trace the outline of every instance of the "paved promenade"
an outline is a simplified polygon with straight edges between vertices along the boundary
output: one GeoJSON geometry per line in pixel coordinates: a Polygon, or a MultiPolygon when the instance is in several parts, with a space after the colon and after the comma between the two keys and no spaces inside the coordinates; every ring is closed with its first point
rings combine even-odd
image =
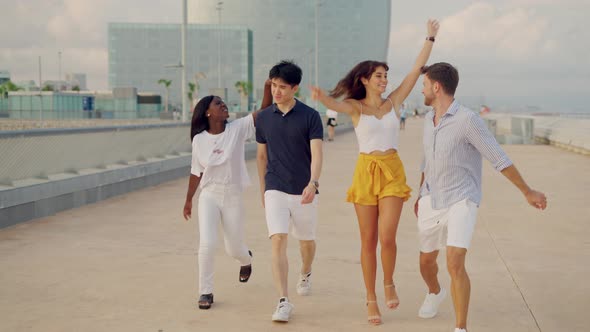
{"type": "MultiPolygon", "coordinates": [[[[379,327],[368,326],[359,258],[359,238],[353,207],[344,201],[357,154],[356,139],[351,131],[325,144],[324,169],[322,173],[317,257],[314,266],[312,297],[300,297],[294,293],[300,262],[296,241],[289,243],[291,301],[296,305],[292,321],[287,324],[277,324],[269,321],[277,300],[271,278],[270,253],[258,186],[251,186],[246,193],[247,242],[254,253],[253,276],[247,284],[238,283],[238,264],[218,249],[215,280],[215,306],[209,311],[197,310],[197,219],[185,223],[181,215],[187,183],[186,178],[0,230],[0,332],[136,331],[141,332],[228,331],[452,331],[454,320],[451,299],[447,298],[435,319],[423,320],[416,315],[426,291],[419,273],[413,198],[405,205],[398,234],[398,258],[395,276],[401,303],[397,311],[386,310],[381,285],[378,293],[384,324],[379,327]]],[[[590,222],[590,158],[549,146],[504,146],[530,185],[548,194],[549,207],[544,213],[529,207],[519,192],[503,177],[486,164],[484,168],[484,197],[473,242],[467,262],[472,282],[472,295],[469,320],[470,331],[589,331],[590,327],[586,314],[590,304],[590,246],[588,226],[590,222]]],[[[421,120],[410,119],[401,137],[400,154],[405,164],[410,186],[416,191],[419,179],[418,168],[421,157],[421,120]]],[[[440,277],[447,288],[449,280],[442,255],[440,277]]],[[[257,179],[255,161],[248,161],[248,168],[255,184],[257,179]]]]}

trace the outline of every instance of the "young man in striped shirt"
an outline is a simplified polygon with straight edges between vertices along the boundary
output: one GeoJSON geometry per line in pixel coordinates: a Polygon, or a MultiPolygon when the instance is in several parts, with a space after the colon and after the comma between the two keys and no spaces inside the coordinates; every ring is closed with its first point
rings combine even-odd
{"type": "Polygon", "coordinates": [[[465,268],[465,259],[472,237],[476,221],[477,211],[481,198],[482,155],[521,191],[530,205],[541,210],[545,209],[547,202],[544,194],[530,188],[477,114],[458,103],[453,97],[459,81],[458,71],[449,63],[438,63],[423,68],[424,80],[423,91],[425,105],[432,106],[434,110],[425,115],[424,134],[424,157],[420,193],[415,205],[415,212],[418,218],[418,228],[420,247],[420,271],[429,291],[419,312],[421,318],[433,318],[437,313],[438,307],[447,294],[446,290],[441,287],[437,278],[438,266],[436,260],[440,249],[446,247],[447,265],[451,280],[451,291],[456,317],[456,325],[455,332],[466,332],[467,316],[470,293],[470,281],[465,268]]]}

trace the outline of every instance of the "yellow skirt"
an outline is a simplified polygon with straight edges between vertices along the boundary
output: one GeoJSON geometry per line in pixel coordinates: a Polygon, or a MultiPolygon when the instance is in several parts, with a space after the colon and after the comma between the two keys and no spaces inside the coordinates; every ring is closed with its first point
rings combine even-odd
{"type": "Polygon", "coordinates": [[[411,188],[406,183],[406,177],[403,165],[396,151],[395,153],[385,155],[378,155],[360,154],[358,159],[353,177],[352,184],[347,193],[347,202],[365,205],[377,205],[379,199],[390,196],[401,197],[405,203],[410,197],[411,188]]]}

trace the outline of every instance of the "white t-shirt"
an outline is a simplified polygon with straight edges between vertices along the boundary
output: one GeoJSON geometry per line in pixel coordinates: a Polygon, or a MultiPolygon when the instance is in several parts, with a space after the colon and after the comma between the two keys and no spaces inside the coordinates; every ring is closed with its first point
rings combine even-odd
{"type": "Polygon", "coordinates": [[[335,111],[330,109],[327,109],[326,111],[326,115],[328,118],[332,118],[337,119],[338,114],[339,113],[335,111]]]}
{"type": "Polygon", "coordinates": [[[226,124],[225,131],[217,135],[213,135],[205,131],[198,134],[193,138],[192,147],[192,154],[191,173],[197,176],[203,175],[200,182],[200,187],[204,188],[211,183],[229,185],[237,185],[242,189],[251,183],[246,169],[244,148],[246,140],[254,135],[255,131],[253,116],[251,114],[247,116],[233,121],[226,124]]]}

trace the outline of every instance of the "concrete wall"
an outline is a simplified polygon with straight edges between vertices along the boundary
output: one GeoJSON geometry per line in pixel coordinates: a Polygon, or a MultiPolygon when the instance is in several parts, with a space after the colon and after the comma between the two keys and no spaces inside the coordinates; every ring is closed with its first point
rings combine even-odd
{"type": "MultiPolygon", "coordinates": [[[[103,168],[80,170],[80,172],[55,175],[45,179],[34,179],[27,182],[22,180],[19,186],[0,187],[0,228],[13,225],[30,220],[55,214],[61,211],[93,203],[132,191],[159,184],[167,181],[190,176],[191,153],[181,153],[177,156],[166,156],[158,158],[152,158],[129,165],[120,164],[108,165],[103,168]]],[[[246,159],[255,158],[257,145],[254,140],[246,144],[245,155],[246,159]]],[[[339,125],[336,129],[337,134],[352,130],[352,126],[349,119],[343,117],[339,125]]]]}

